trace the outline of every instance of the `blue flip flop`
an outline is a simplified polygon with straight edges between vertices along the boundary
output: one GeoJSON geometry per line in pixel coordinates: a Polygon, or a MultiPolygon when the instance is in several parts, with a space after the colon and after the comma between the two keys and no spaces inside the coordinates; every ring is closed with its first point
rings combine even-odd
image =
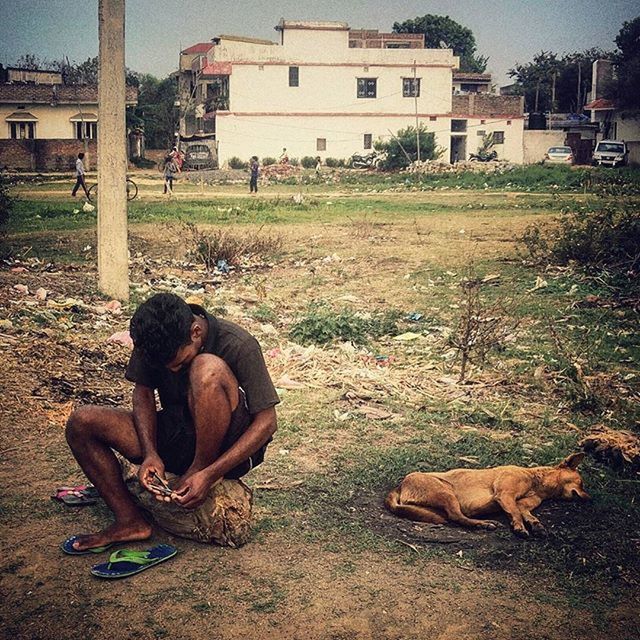
{"type": "Polygon", "coordinates": [[[73,547],[74,542],[78,540],[80,536],[72,536],[66,540],[60,545],[63,552],[69,555],[84,555],[101,553],[107,550],[117,543],[110,543],[106,545],[82,550],[78,550],[73,547]]]}
{"type": "Polygon", "coordinates": [[[91,569],[91,573],[96,577],[109,579],[124,578],[137,574],[176,555],[178,551],[175,547],[165,544],[161,544],[145,551],[137,551],[129,549],[121,549],[116,551],[111,554],[107,563],[102,563],[94,565],[91,569]]]}

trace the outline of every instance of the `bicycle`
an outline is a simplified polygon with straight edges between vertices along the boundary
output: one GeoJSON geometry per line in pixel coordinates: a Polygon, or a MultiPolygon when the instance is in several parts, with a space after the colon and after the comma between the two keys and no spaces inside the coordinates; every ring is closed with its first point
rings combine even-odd
{"type": "MultiPolygon", "coordinates": [[[[129,178],[127,178],[126,183],[126,188],[127,200],[130,201],[136,198],[138,194],[138,188],[135,182],[129,178]]],[[[88,198],[89,202],[97,201],[98,193],[98,184],[93,184],[90,188],[88,192],[88,198]]]]}

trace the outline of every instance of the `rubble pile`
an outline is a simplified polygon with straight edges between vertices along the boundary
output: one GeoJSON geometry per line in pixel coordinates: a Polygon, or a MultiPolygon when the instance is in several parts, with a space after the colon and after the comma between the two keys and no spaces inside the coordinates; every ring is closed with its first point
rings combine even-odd
{"type": "Polygon", "coordinates": [[[425,160],[425,161],[415,161],[401,171],[407,173],[420,173],[441,174],[470,172],[479,173],[501,173],[512,170],[516,165],[507,161],[497,160],[484,162],[474,161],[464,161],[451,164],[440,161],[425,160]]]}

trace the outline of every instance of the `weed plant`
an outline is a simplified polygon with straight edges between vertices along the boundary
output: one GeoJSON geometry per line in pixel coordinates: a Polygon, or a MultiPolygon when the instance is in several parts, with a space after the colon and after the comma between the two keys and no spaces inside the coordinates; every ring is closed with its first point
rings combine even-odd
{"type": "Polygon", "coordinates": [[[316,344],[321,345],[329,343],[335,340],[349,341],[357,345],[367,344],[372,338],[378,338],[384,335],[396,334],[398,330],[397,323],[401,312],[387,312],[383,314],[371,316],[362,315],[350,310],[334,311],[323,303],[313,303],[309,308],[306,314],[294,324],[290,331],[290,337],[295,341],[301,344],[316,344]]]}

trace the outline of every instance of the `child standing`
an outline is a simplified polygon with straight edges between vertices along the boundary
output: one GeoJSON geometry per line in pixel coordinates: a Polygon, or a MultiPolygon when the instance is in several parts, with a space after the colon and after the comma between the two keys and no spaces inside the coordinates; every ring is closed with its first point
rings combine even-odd
{"type": "Polygon", "coordinates": [[[175,160],[170,155],[165,158],[164,173],[165,182],[164,183],[164,189],[163,193],[171,195],[173,192],[173,181],[178,173],[178,169],[176,165],[175,160]]]}
{"type": "Polygon", "coordinates": [[[254,155],[251,159],[250,166],[251,177],[250,178],[250,193],[258,193],[258,184],[259,168],[258,157],[254,155]]]}

